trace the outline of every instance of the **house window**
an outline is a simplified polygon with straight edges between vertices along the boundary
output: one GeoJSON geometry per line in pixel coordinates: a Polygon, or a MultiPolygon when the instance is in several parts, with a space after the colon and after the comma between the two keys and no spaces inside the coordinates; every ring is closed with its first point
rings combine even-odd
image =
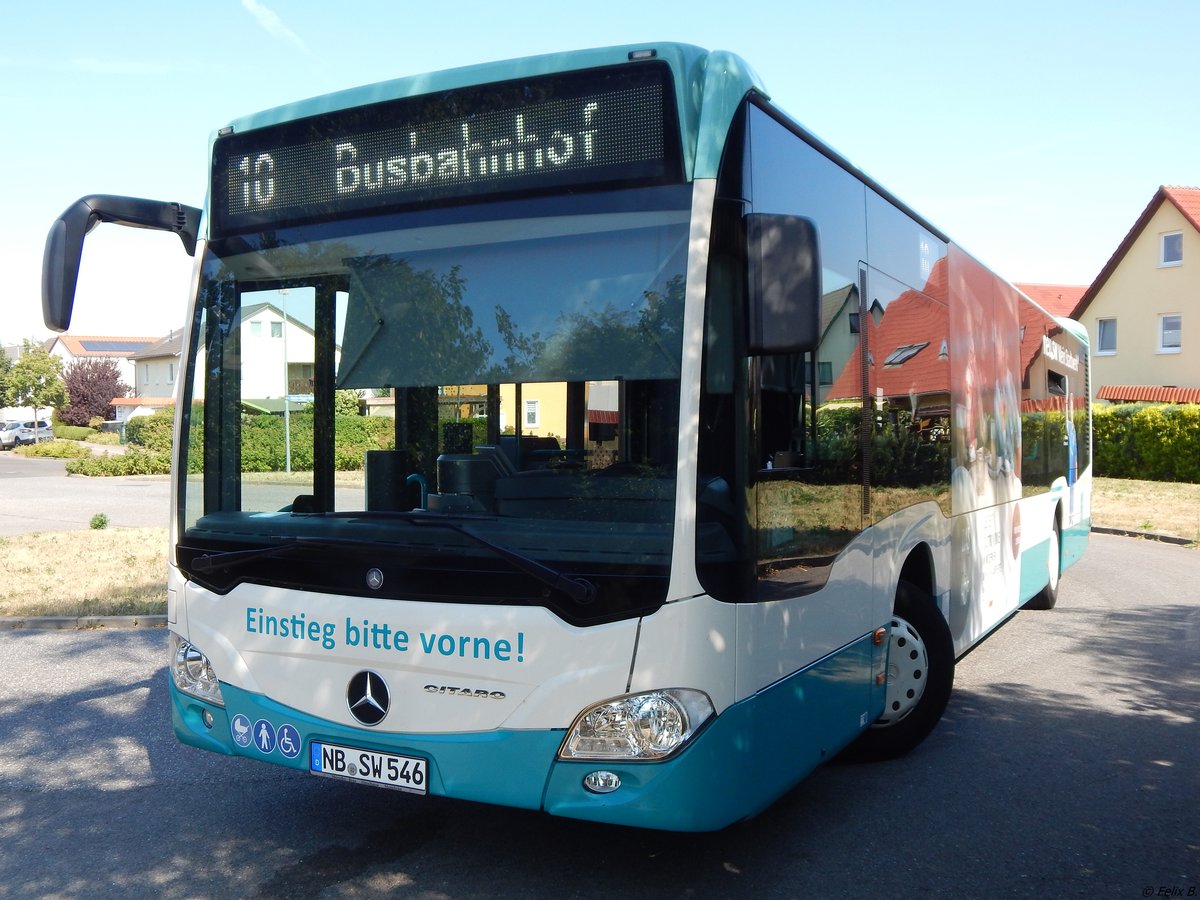
{"type": "Polygon", "coordinates": [[[524,400],[524,414],[523,423],[525,428],[535,428],[539,427],[539,407],[540,401],[536,400],[524,400]]]}
{"type": "Polygon", "coordinates": [[[833,384],[833,373],[831,361],[820,361],[818,365],[819,375],[819,383],[823,386],[829,386],[833,384]]]}
{"type": "Polygon", "coordinates": [[[283,334],[283,323],[274,321],[270,323],[271,327],[270,332],[272,338],[282,338],[283,334]]]}
{"type": "Polygon", "coordinates": [[[1182,264],[1183,248],[1183,232],[1173,232],[1161,235],[1160,244],[1160,266],[1178,266],[1182,264]]]}
{"type": "Polygon", "coordinates": [[[1180,352],[1181,348],[1182,326],[1182,317],[1178,314],[1168,314],[1159,316],[1159,352],[1170,353],[1180,352]]]}
{"type": "Polygon", "coordinates": [[[1097,337],[1096,350],[1097,354],[1114,354],[1117,350],[1117,320],[1113,318],[1097,319],[1097,337]]]}
{"type": "Polygon", "coordinates": [[[175,368],[174,363],[168,363],[168,384],[173,384],[175,376],[175,368]]]}
{"type": "Polygon", "coordinates": [[[250,333],[252,337],[262,337],[262,321],[250,321],[250,333]]]}
{"type": "Polygon", "coordinates": [[[886,358],[884,363],[885,367],[891,367],[901,365],[918,354],[923,349],[930,343],[927,341],[920,343],[907,345],[899,347],[886,358]]]}

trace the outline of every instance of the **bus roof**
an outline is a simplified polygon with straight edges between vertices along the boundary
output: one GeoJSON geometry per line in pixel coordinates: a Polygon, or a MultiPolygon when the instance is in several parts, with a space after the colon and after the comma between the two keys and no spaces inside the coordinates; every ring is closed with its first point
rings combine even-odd
{"type": "Polygon", "coordinates": [[[222,133],[231,130],[236,133],[331,112],[397,99],[437,93],[471,86],[630,63],[652,58],[667,62],[673,73],[684,155],[684,171],[688,179],[716,177],[727,130],[740,101],[751,91],[766,94],[760,79],[743,59],[725,51],[709,51],[687,44],[663,43],[589,49],[480,64],[395,79],[302,100],[235,119],[222,133]]]}

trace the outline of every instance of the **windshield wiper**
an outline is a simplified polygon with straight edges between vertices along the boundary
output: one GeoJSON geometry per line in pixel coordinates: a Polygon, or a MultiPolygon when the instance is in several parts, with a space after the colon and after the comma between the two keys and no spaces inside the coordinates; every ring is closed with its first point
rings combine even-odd
{"type": "Polygon", "coordinates": [[[400,513],[401,518],[421,527],[440,527],[460,534],[491,551],[520,571],[565,594],[577,603],[584,605],[591,603],[595,598],[597,590],[594,584],[585,578],[569,575],[559,571],[517,551],[495,543],[454,520],[414,513],[400,513]]]}
{"type": "Polygon", "coordinates": [[[582,577],[568,575],[515,550],[496,543],[472,530],[459,521],[442,516],[422,512],[372,511],[364,515],[368,517],[380,517],[403,520],[419,527],[436,527],[452,531],[465,537],[510,563],[513,567],[552,588],[565,594],[577,603],[584,605],[591,603],[596,597],[597,589],[592,582],[582,577]]]}
{"type": "Polygon", "coordinates": [[[269,558],[286,553],[300,547],[324,546],[327,542],[295,537],[282,539],[279,543],[268,546],[242,550],[207,553],[193,559],[189,567],[197,572],[206,573],[221,569],[230,569],[255,560],[269,558]]]}

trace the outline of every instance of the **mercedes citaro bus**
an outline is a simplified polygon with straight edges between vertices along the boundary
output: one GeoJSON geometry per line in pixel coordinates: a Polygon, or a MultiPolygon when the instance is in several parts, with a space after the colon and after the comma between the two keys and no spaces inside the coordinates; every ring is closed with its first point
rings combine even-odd
{"type": "Polygon", "coordinates": [[[669,44],[569,52],[420,75],[323,96],[238,119],[214,132],[205,208],[102,195],[80,199],[54,224],[47,243],[42,304],[50,328],[68,327],[83,237],[98,221],[175,231],[194,260],[176,404],[167,608],[173,729],[185,744],[334,778],[592,820],[674,830],[715,830],[762,810],[820,764],[838,755],[881,759],[906,753],[935,728],[951,692],[955,660],[1023,606],[1053,606],[1062,572],[1084,551],[1090,520],[1091,439],[1086,332],[1038,307],[778,108],[748,66],[732,54],[669,44]]]}

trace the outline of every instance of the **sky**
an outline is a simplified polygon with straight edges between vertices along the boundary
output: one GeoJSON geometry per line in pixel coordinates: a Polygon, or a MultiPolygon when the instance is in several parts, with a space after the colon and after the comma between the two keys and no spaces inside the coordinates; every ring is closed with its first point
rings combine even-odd
{"type": "MultiPolygon", "coordinates": [[[[80,196],[106,192],[204,206],[210,133],[241,115],[345,88],[455,66],[585,47],[677,41],[738,53],[759,74],[775,103],[989,266],[1010,281],[1081,285],[1092,282],[1160,185],[1200,186],[1200,118],[1197,107],[1196,35],[1200,33],[1198,0],[966,3],[961,0],[744,2],[609,0],[602,4],[503,2],[416,3],[411,0],[207,0],[203,5],[144,0],[39,0],[6,17],[0,36],[0,110],[6,134],[0,145],[0,273],[0,345],[51,336],[41,320],[40,274],[45,235],[58,215],[80,196]]],[[[176,236],[101,224],[87,238],[71,334],[161,337],[183,324],[193,265],[176,236]]]]}

